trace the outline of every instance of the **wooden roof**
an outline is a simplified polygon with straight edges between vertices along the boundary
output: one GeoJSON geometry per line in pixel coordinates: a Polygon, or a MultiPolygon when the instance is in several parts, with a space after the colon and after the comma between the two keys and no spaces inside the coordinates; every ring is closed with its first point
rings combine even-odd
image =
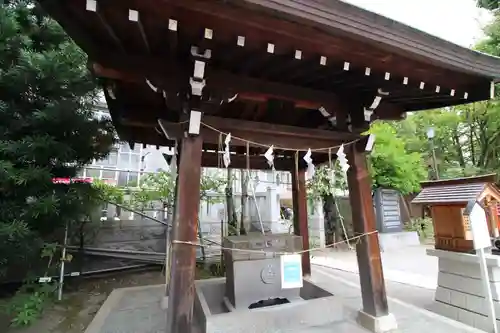
{"type": "Polygon", "coordinates": [[[325,131],[342,133],[332,142],[344,142],[366,128],[363,109],[370,106],[377,95],[383,97],[372,119],[400,119],[405,112],[466,103],[490,98],[491,82],[500,79],[500,60],[447,42],[381,16],[337,0],[181,0],[71,0],[39,0],[43,7],[58,21],[89,56],[90,68],[101,78],[109,108],[120,135],[126,140],[162,145],[168,142],[157,130],[158,118],[174,125],[180,121],[181,110],[186,107],[185,96],[190,91],[189,80],[193,72],[193,55],[209,50],[210,58],[205,69],[206,86],[203,91],[204,113],[218,119],[236,119],[244,121],[247,128],[254,127],[261,123],[305,128],[322,131],[319,135],[330,141],[325,131]],[[318,109],[322,107],[337,120],[332,125],[318,109]]]}
{"type": "Polygon", "coordinates": [[[424,182],[421,184],[422,190],[411,202],[415,204],[438,205],[447,205],[466,204],[471,200],[483,200],[485,193],[494,196],[496,200],[500,200],[500,193],[494,184],[496,177],[495,173],[481,176],[424,182]]]}

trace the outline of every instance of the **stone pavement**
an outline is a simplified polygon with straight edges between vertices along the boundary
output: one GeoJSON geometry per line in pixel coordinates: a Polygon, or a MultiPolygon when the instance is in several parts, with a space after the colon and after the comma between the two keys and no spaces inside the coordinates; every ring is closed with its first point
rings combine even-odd
{"type": "MultiPolygon", "coordinates": [[[[111,294],[87,329],[86,333],[165,333],[165,314],[160,305],[164,289],[163,285],[117,289],[111,294]]],[[[352,333],[364,333],[368,332],[354,324],[354,318],[362,303],[359,285],[359,278],[356,274],[343,272],[352,275],[346,279],[335,274],[335,270],[314,265],[311,280],[323,288],[337,296],[344,306],[345,320],[323,327],[299,328],[295,329],[291,328],[281,330],[279,333],[321,333],[325,332],[352,333]]],[[[389,298],[389,304],[390,310],[396,317],[399,327],[394,333],[414,333],[429,332],[436,333],[459,332],[479,333],[483,332],[447,318],[440,316],[402,301],[403,296],[407,297],[411,289],[414,296],[420,294],[421,289],[389,282],[387,286],[389,296],[394,296],[398,298],[389,298]]],[[[415,304],[423,304],[431,297],[430,290],[424,290],[428,293],[415,304]]],[[[233,333],[250,332],[243,330],[238,330],[233,333]]],[[[260,331],[256,332],[251,333],[265,333],[260,331]]]]}
{"type": "MultiPolygon", "coordinates": [[[[446,333],[451,332],[458,333],[484,333],[484,332],[418,307],[400,300],[403,293],[396,292],[396,298],[389,296],[388,299],[390,312],[395,315],[398,325],[398,329],[393,333],[420,333],[424,332],[441,333],[446,333]]],[[[325,289],[342,299],[345,306],[353,311],[362,307],[362,302],[359,284],[359,276],[356,275],[358,279],[346,280],[335,275],[335,271],[329,268],[321,267],[314,265],[312,280],[325,289]]],[[[389,285],[386,289],[390,290],[389,285]]],[[[413,292],[417,293],[418,289],[413,292]]]]}
{"type": "MultiPolygon", "coordinates": [[[[426,255],[426,249],[434,247],[421,245],[395,250],[386,251],[381,253],[385,280],[407,284],[423,288],[435,290],[437,286],[438,266],[438,258],[426,255]]],[[[334,268],[338,270],[354,273],[358,273],[358,267],[355,251],[341,251],[333,249],[315,252],[311,260],[313,264],[334,268]]]]}

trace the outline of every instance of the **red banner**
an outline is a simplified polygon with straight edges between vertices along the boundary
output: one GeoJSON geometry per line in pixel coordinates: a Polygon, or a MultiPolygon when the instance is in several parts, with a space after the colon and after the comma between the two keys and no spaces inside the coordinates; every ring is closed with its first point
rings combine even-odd
{"type": "Polygon", "coordinates": [[[93,182],[93,178],[89,177],[77,177],[73,178],[53,178],[52,181],[55,184],[61,184],[80,183],[91,183],[93,182]]]}

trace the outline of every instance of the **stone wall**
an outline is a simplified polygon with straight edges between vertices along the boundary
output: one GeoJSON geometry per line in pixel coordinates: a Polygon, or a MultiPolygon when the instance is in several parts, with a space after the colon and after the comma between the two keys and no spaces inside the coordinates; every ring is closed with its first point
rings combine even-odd
{"type": "MultiPolygon", "coordinates": [[[[476,328],[489,331],[490,320],[487,316],[488,312],[487,303],[485,296],[478,257],[472,254],[460,253],[433,249],[427,251],[429,255],[437,256],[439,260],[438,286],[435,295],[435,302],[432,306],[434,311],[440,314],[476,328]]],[[[500,256],[487,254],[487,263],[489,274],[489,283],[492,293],[496,315],[497,325],[500,327],[500,256]]]]}

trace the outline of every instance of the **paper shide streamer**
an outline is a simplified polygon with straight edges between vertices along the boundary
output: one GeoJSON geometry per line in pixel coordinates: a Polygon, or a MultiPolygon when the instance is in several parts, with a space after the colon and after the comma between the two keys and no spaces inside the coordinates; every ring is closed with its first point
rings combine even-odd
{"type": "Polygon", "coordinates": [[[230,165],[230,157],[229,144],[231,140],[231,133],[228,133],[226,137],[224,143],[225,145],[223,157],[223,161],[226,168],[230,165]]]}
{"type": "Polygon", "coordinates": [[[303,160],[307,163],[307,167],[306,174],[307,179],[312,179],[314,175],[315,171],[315,167],[311,156],[312,154],[311,149],[309,149],[303,158],[303,160]]]}
{"type": "Polygon", "coordinates": [[[264,155],[264,156],[267,160],[268,163],[270,167],[274,170],[274,146],[272,145],[266,152],[264,155]]]}
{"type": "Polygon", "coordinates": [[[337,153],[337,159],[340,166],[343,172],[346,173],[348,170],[350,166],[348,163],[345,152],[344,151],[344,145],[342,144],[338,150],[337,153]]]}

